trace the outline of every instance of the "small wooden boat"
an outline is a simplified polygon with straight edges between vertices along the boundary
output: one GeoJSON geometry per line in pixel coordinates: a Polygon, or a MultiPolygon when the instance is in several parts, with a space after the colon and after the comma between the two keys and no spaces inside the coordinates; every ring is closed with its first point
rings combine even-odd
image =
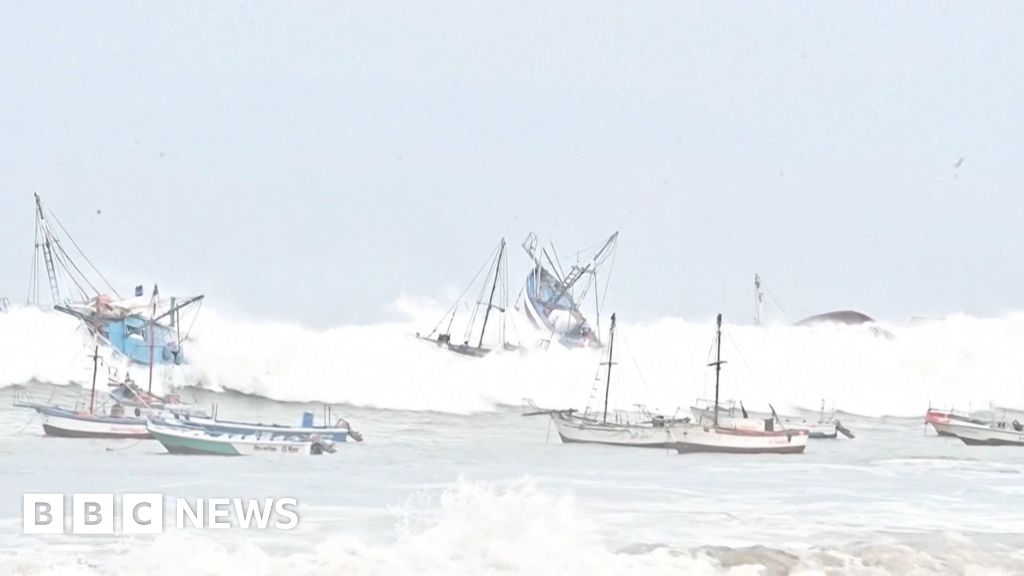
{"type": "Polygon", "coordinates": [[[236,456],[300,456],[319,455],[336,452],[333,441],[314,435],[308,435],[301,439],[292,439],[276,434],[218,434],[191,427],[170,425],[164,421],[152,418],[147,424],[147,431],[172,454],[236,456]]]}
{"type": "MultiPolygon", "coordinates": [[[[831,412],[826,411],[824,400],[816,420],[810,421],[806,418],[773,414],[769,412],[749,411],[740,403],[739,408],[734,401],[725,401],[719,408],[719,418],[735,418],[741,413],[743,418],[751,418],[757,420],[777,420],[787,428],[807,428],[810,439],[836,439],[841,435],[851,439],[855,438],[855,434],[843,424],[835,415],[835,409],[831,412]]],[[[696,405],[690,407],[695,420],[709,419],[713,417],[712,401],[708,400],[698,399],[696,405]]]]}
{"type": "Polygon", "coordinates": [[[925,422],[933,427],[939,436],[955,436],[950,430],[950,424],[968,424],[980,426],[988,426],[988,421],[971,415],[967,413],[953,410],[944,410],[929,408],[926,413],[925,422]]]}
{"type": "MultiPolygon", "coordinates": [[[[333,425],[314,425],[312,412],[304,412],[303,417],[303,422],[301,426],[292,426],[277,424],[266,424],[224,420],[202,416],[188,415],[183,415],[175,422],[183,425],[197,427],[210,433],[251,435],[255,434],[294,439],[305,438],[314,435],[336,442],[346,442],[349,437],[358,442],[364,441],[362,434],[352,429],[349,423],[343,418],[338,418],[333,425]]],[[[330,420],[330,407],[325,407],[324,415],[326,422],[330,420]]]]}
{"type": "Polygon", "coordinates": [[[51,436],[70,438],[106,438],[143,439],[151,437],[146,428],[146,419],[125,416],[117,410],[116,404],[108,415],[104,415],[86,411],[77,412],[57,407],[42,407],[38,412],[43,415],[43,429],[46,435],[51,436]]]}
{"type": "Polygon", "coordinates": [[[810,431],[805,427],[788,428],[779,420],[772,407],[772,418],[760,419],[745,417],[720,417],[720,405],[719,398],[721,366],[725,363],[721,358],[721,331],[722,317],[720,313],[717,317],[716,348],[716,360],[708,365],[715,367],[715,397],[710,418],[703,413],[696,423],[679,424],[673,427],[673,433],[676,439],[675,447],[679,453],[702,452],[743,453],[773,453],[782,454],[801,453],[805,450],[810,431]]]}
{"type": "Polygon", "coordinates": [[[600,444],[625,447],[664,448],[674,448],[673,427],[678,421],[644,411],[634,414],[614,412],[609,419],[608,403],[611,381],[616,324],[616,315],[612,313],[609,337],[607,361],[600,364],[607,367],[603,411],[592,414],[588,408],[581,413],[574,409],[556,410],[541,410],[531,403],[532,410],[523,416],[549,415],[563,443],[577,443],[600,444]]]}
{"type": "Polygon", "coordinates": [[[975,446],[1024,446],[1024,424],[1017,420],[1010,422],[1000,422],[988,424],[980,424],[968,421],[956,421],[952,420],[945,423],[941,423],[936,426],[937,431],[940,427],[949,436],[955,436],[968,445],[975,446]]]}
{"type": "Polygon", "coordinates": [[[43,430],[46,435],[69,438],[113,438],[140,439],[150,437],[146,427],[146,416],[137,410],[135,416],[125,414],[125,407],[117,403],[112,404],[105,414],[97,407],[96,396],[96,379],[99,355],[98,343],[94,349],[92,386],[87,409],[70,409],[55,405],[35,402],[26,396],[16,395],[14,406],[30,408],[43,416],[43,430]]]}

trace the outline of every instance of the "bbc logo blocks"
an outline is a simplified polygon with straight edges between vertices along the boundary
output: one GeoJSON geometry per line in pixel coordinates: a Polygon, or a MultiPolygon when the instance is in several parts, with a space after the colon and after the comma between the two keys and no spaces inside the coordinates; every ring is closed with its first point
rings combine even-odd
{"type": "Polygon", "coordinates": [[[23,494],[23,533],[28,534],[56,534],[113,535],[119,525],[119,534],[153,534],[163,532],[163,496],[159,494],[123,494],[117,507],[113,494],[76,494],[70,496],[70,522],[65,518],[66,499],[64,494],[23,494]],[[115,518],[119,518],[119,524],[115,527],[115,518]]]}

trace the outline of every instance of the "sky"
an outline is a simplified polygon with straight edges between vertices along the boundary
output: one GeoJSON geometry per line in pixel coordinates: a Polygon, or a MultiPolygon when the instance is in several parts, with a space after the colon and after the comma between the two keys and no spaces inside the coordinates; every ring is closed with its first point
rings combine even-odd
{"type": "Polygon", "coordinates": [[[667,315],[704,319],[718,312],[742,322],[753,317],[752,275],[758,271],[788,319],[849,307],[886,320],[961,312],[985,317],[1020,309],[1024,282],[1024,4],[1017,2],[206,2],[4,2],[0,10],[0,295],[24,301],[33,253],[33,192],[37,192],[119,290],[159,281],[163,292],[205,293],[209,307],[240,316],[324,326],[390,320],[398,297],[443,298],[462,288],[502,236],[509,239],[511,290],[517,293],[529,264],[519,244],[530,230],[554,241],[563,258],[619,230],[620,238],[606,307],[633,321],[650,321],[667,315]]]}

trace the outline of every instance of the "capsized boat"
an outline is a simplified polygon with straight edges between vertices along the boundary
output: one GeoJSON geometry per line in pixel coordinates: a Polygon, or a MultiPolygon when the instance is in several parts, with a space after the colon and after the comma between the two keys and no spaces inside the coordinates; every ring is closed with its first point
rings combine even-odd
{"type": "MultiPolygon", "coordinates": [[[[276,437],[294,439],[303,439],[314,435],[335,442],[346,442],[350,437],[357,442],[363,442],[363,435],[357,431],[343,418],[339,418],[332,424],[315,425],[313,412],[304,412],[301,426],[296,426],[242,422],[186,414],[180,416],[174,423],[198,428],[210,433],[251,435],[258,434],[267,437],[276,437]]],[[[329,407],[325,407],[325,421],[329,422],[331,419],[329,407]]]]}
{"type": "Polygon", "coordinates": [[[171,454],[233,456],[303,456],[329,454],[336,451],[334,442],[315,434],[293,439],[276,434],[255,433],[251,434],[229,434],[213,433],[192,427],[172,425],[164,420],[152,419],[147,422],[147,431],[171,454]]]}
{"type": "Polygon", "coordinates": [[[741,416],[728,417],[720,414],[720,380],[721,366],[726,362],[721,359],[722,314],[717,315],[716,345],[716,360],[708,364],[715,367],[715,396],[710,417],[702,414],[697,422],[681,424],[674,427],[673,432],[676,440],[675,447],[679,453],[702,452],[743,453],[773,453],[782,454],[801,453],[805,450],[810,431],[804,427],[787,427],[773,413],[773,418],[757,419],[741,416]]]}
{"type": "Polygon", "coordinates": [[[197,307],[203,299],[203,295],[162,298],[155,287],[152,297],[144,296],[141,285],[136,287],[134,297],[124,299],[109,283],[79,247],[54,214],[44,208],[40,197],[35,194],[36,228],[35,255],[29,289],[29,303],[41,303],[41,272],[45,270],[53,308],[78,319],[89,332],[132,362],[139,364],[180,364],[184,362],[183,344],[188,338],[190,326],[182,328],[183,313],[197,307]],[[79,261],[75,260],[62,241],[62,236],[68,240],[79,261]],[[62,234],[49,225],[52,219],[57,225],[62,234]]]}
{"type": "Polygon", "coordinates": [[[417,338],[430,342],[440,347],[459,354],[472,357],[484,357],[495,349],[492,344],[485,346],[488,325],[493,309],[501,313],[496,323],[491,323],[496,329],[495,339],[499,348],[509,351],[521,349],[519,345],[508,341],[506,331],[506,316],[508,297],[506,243],[503,237],[488,260],[487,275],[481,284],[480,293],[466,323],[463,343],[452,342],[452,327],[462,302],[470,289],[476,282],[483,269],[482,267],[433,329],[426,335],[416,334],[417,338]],[[483,315],[478,334],[475,328],[481,307],[483,307],[483,315]]]}
{"type": "Polygon", "coordinates": [[[675,444],[673,433],[673,426],[680,421],[650,412],[641,407],[639,412],[635,414],[616,411],[609,416],[608,403],[611,386],[611,372],[614,365],[613,356],[616,325],[616,316],[612,313],[610,328],[607,360],[601,364],[606,367],[603,409],[598,413],[592,413],[589,406],[580,413],[574,409],[554,410],[542,410],[530,402],[532,410],[523,416],[549,415],[563,443],[583,443],[630,447],[661,448],[673,448],[675,444]]]}
{"type": "Polygon", "coordinates": [[[563,272],[553,246],[550,253],[544,248],[538,248],[538,237],[531,232],[521,244],[533,263],[533,269],[526,278],[522,301],[526,317],[533,326],[549,335],[544,342],[556,340],[568,347],[600,347],[599,328],[595,331],[581,311],[580,304],[592,289],[595,298],[596,308],[596,320],[600,321],[600,309],[604,295],[599,288],[597,279],[598,269],[616,250],[618,231],[610,236],[586,263],[573,265],[567,272],[563,272]]]}

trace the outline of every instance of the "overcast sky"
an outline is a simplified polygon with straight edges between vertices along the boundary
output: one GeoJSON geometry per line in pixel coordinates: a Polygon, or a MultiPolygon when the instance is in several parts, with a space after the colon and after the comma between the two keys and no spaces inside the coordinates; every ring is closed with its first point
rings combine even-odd
{"type": "Polygon", "coordinates": [[[962,311],[987,316],[1021,308],[1024,280],[1024,2],[592,2],[110,2],[32,2],[2,2],[0,33],[0,294],[24,301],[32,255],[33,191],[39,192],[97,264],[127,292],[138,280],[207,295],[209,306],[236,314],[323,326],[383,319],[397,295],[439,296],[469,279],[502,235],[509,239],[514,293],[528,265],[518,242],[531,230],[555,240],[563,256],[621,230],[609,303],[624,319],[645,320],[671,314],[704,319],[719,311],[744,322],[752,317],[752,274],[759,271],[791,320],[828,309],[855,308],[884,319],[962,311]]]}

